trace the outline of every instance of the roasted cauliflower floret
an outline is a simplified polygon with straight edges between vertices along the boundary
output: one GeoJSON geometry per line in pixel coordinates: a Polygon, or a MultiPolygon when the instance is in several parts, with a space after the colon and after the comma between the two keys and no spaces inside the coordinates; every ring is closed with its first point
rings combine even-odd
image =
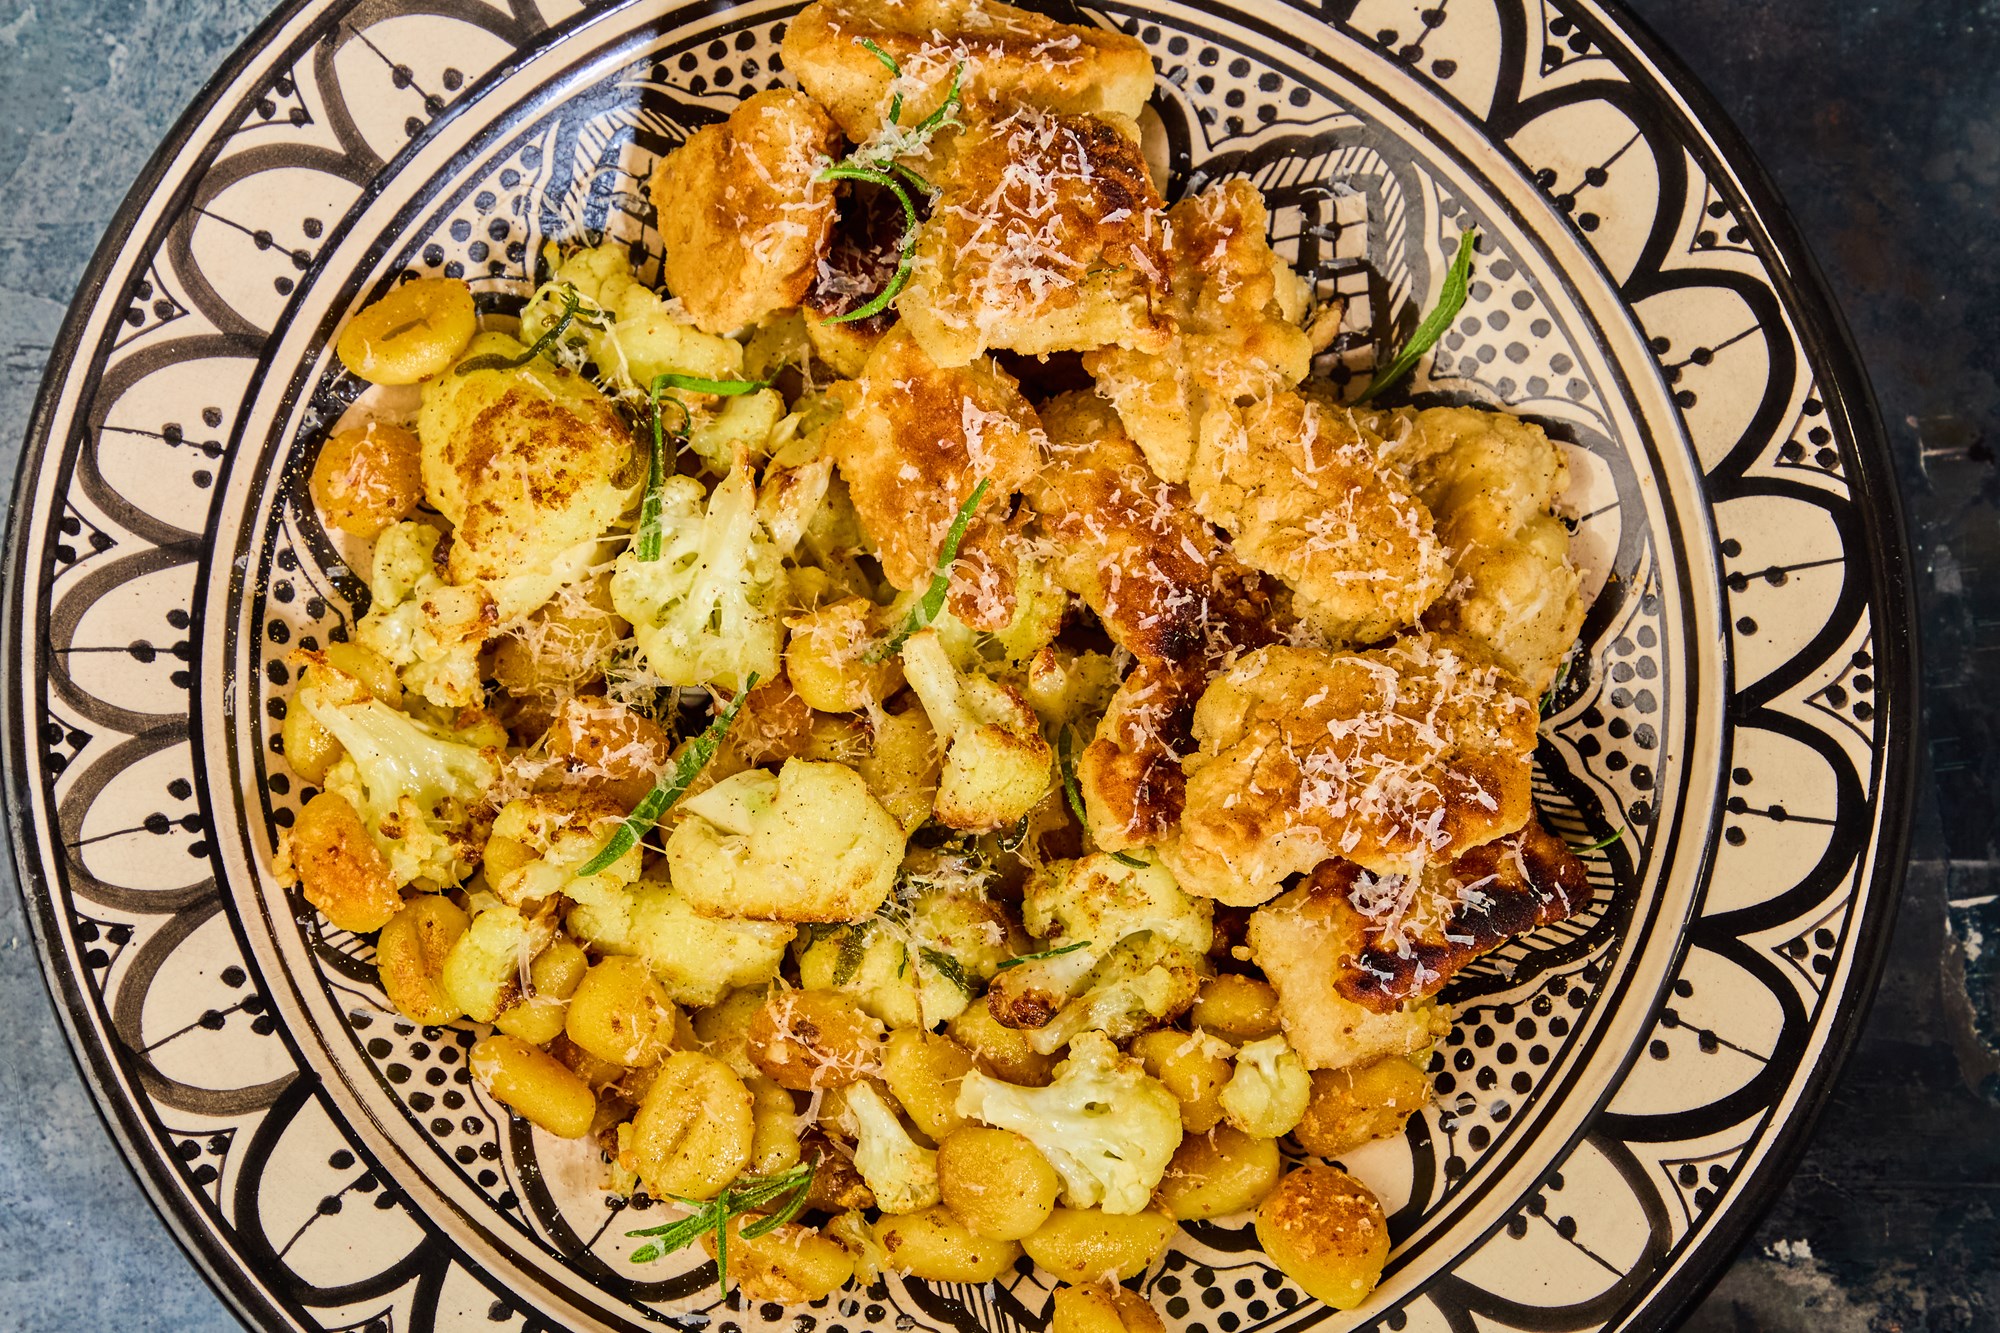
{"type": "MultiPolygon", "coordinates": [[[[546,570],[568,553],[602,536],[637,501],[646,471],[632,432],[605,396],[582,376],[541,359],[515,369],[476,369],[469,363],[486,356],[518,357],[527,349],[506,334],[484,333],[475,338],[455,369],[425,383],[419,421],[425,491],[431,505],[455,525],[446,567],[451,584],[507,579],[546,570]]],[[[526,614],[537,602],[501,607],[502,615],[526,614]]]]}
{"type": "Polygon", "coordinates": [[[684,816],[667,840],[666,853],[673,881],[695,912],[705,916],[766,921],[807,922],[859,921],[875,914],[893,886],[904,843],[902,829],[853,770],[837,763],[790,758],[777,774],[752,769],[725,779],[683,803],[684,816]]]}
{"type": "Polygon", "coordinates": [[[940,552],[956,515],[982,479],[989,485],[966,530],[952,574],[947,606],[966,625],[989,630],[1003,629],[1015,615],[1020,542],[1005,524],[1012,498],[1041,468],[1040,425],[1014,379],[985,359],[950,369],[940,369],[901,326],[882,338],[845,400],[846,409],[826,438],[888,580],[897,589],[923,591],[936,571],[940,552]]]}
{"type": "Polygon", "coordinates": [[[328,773],[324,789],[346,798],[387,860],[396,883],[438,889],[460,883],[477,863],[484,833],[477,823],[481,799],[498,778],[497,746],[506,739],[502,733],[463,738],[423,723],[374,699],[339,704],[324,702],[317,684],[297,691],[290,706],[304,709],[341,744],[345,755],[328,773]]]}
{"type": "Polygon", "coordinates": [[[672,883],[648,878],[625,890],[570,892],[576,903],[566,920],[571,933],[603,954],[633,955],[643,960],[670,1000],[689,1006],[712,1006],[732,989],[762,986],[775,978],[797,928],[787,923],[714,918],[697,913],[672,883]]]}
{"type": "Polygon", "coordinates": [[[1336,642],[1371,643],[1416,622],[1451,582],[1451,571],[1427,510],[1384,459],[1385,442],[1347,412],[1292,392],[1283,392],[1245,408],[1221,407],[1204,416],[1188,480],[1197,511],[1230,533],[1237,557],[1291,586],[1298,615],[1336,642]]]}
{"type": "Polygon", "coordinates": [[[1176,1019],[1193,1005],[1203,981],[1213,972],[1206,958],[1151,931],[1130,935],[1101,956],[1065,998],[1060,991],[1043,989],[1044,983],[1059,983],[1062,977],[1038,966],[1043,961],[1060,963],[1062,959],[1032,961],[998,974],[988,992],[989,1011],[1003,1023],[1024,1027],[1029,1047],[1042,1056],[1056,1053],[1082,1032],[1096,1030],[1121,1041],[1176,1019]],[[1051,1002],[1061,1006],[1050,1013],[1051,1002]]]}
{"type": "Polygon", "coordinates": [[[844,1093],[844,1127],[855,1139],[853,1162],[875,1197],[876,1204],[885,1214],[913,1214],[940,1202],[936,1151],[918,1146],[892,1107],[871,1082],[863,1081],[849,1086],[844,1093]]]}
{"type": "Polygon", "coordinates": [[[1414,638],[1365,654],[1279,646],[1254,651],[1212,683],[1196,708],[1192,731],[1201,748],[1184,763],[1187,779],[1180,834],[1162,847],[1163,858],[1186,889],[1241,906],[1273,897],[1285,878],[1339,856],[1378,873],[1416,873],[1426,861],[1445,859],[1524,827],[1531,813],[1531,763],[1539,714],[1519,680],[1498,668],[1480,664],[1440,639],[1414,638]]]}
{"type": "Polygon", "coordinates": [[[910,637],[903,646],[904,670],[934,729],[947,742],[943,768],[932,816],[949,827],[970,831],[993,831],[1016,823],[1042,800],[1050,787],[1053,754],[1034,713],[1016,691],[977,672],[961,673],[952,663],[936,631],[930,628],[910,637]]]}
{"type": "Polygon", "coordinates": [[[756,516],[754,484],[748,466],[738,465],[710,495],[691,477],[668,477],[662,487],[661,546],[658,560],[642,560],[635,544],[618,557],[610,592],[617,612],[632,623],[635,640],[660,683],[681,686],[715,684],[738,690],[753,672],[766,680],[778,674],[783,637],[783,586],[778,556],[756,516]]]}
{"type": "Polygon", "coordinates": [[[532,794],[508,802],[495,817],[483,856],[486,885],[500,901],[526,909],[562,893],[581,901],[605,894],[621,893],[639,877],[641,853],[636,845],[595,875],[580,878],[576,872],[601,852],[628,812],[614,800],[575,787],[554,792],[532,794]]]}
{"type": "Polygon", "coordinates": [[[1310,287],[1271,249],[1266,236],[1268,217],[1261,194],[1250,181],[1235,178],[1181,201],[1169,211],[1171,279],[1168,301],[1175,331],[1166,350],[1159,353],[1112,348],[1086,353],[1084,363],[1101,393],[1113,403],[1154,472],[1172,483],[1187,481],[1201,419],[1210,406],[1260,398],[1298,385],[1310,371],[1313,341],[1301,324],[1310,304],[1310,287]]]}
{"type": "Polygon", "coordinates": [[[1197,513],[1185,488],[1164,483],[1147,465],[1109,405],[1094,394],[1070,393],[1045,404],[1040,415],[1047,433],[1049,462],[1025,491],[1038,516],[1038,529],[1054,549],[1053,576],[1097,613],[1114,642],[1143,661],[1180,661],[1217,656],[1229,647],[1266,643],[1274,616],[1272,589],[1263,575],[1238,562],[1197,513]]]}
{"type": "Polygon", "coordinates": [[[1106,852],[1156,844],[1178,825],[1186,797],[1181,758],[1195,749],[1191,727],[1197,703],[1207,683],[1208,672],[1203,663],[1157,663],[1142,661],[1123,679],[1106,708],[1093,739],[1078,758],[1077,775],[1093,839],[1106,852]]]}
{"type": "Polygon", "coordinates": [[[993,977],[1003,963],[1015,954],[1022,938],[1002,907],[977,893],[936,889],[914,893],[907,903],[891,903],[875,920],[817,930],[798,953],[799,978],[802,988],[838,990],[853,995],[862,1008],[891,1027],[932,1027],[959,1016],[977,996],[980,984],[993,977]]]}
{"type": "Polygon", "coordinates": [[[378,539],[373,556],[370,609],[356,625],[355,641],[396,667],[403,684],[442,708],[475,707],[484,697],[480,652],[501,619],[493,596],[481,585],[460,586],[444,582],[433,570],[432,555],[444,534],[427,523],[407,521],[390,525],[378,539]]]}
{"type": "MultiPolygon", "coordinates": [[[[746,378],[742,343],[694,328],[686,311],[640,282],[633,272],[628,245],[608,240],[597,246],[577,250],[564,257],[522,313],[521,338],[531,342],[548,333],[574,304],[570,322],[558,337],[557,359],[595,366],[600,374],[627,394],[646,394],[655,376],[668,372],[708,379],[726,380],[746,378]]],[[[698,407],[712,401],[708,396],[680,394],[698,407]]]]}
{"type": "Polygon", "coordinates": [[[1415,415],[1393,457],[1429,510],[1452,561],[1453,585],[1424,618],[1427,625],[1480,643],[1538,694],[1546,690],[1576,639],[1585,613],[1578,572],[1570,558],[1567,531],[1552,509],[1568,482],[1564,451],[1533,423],[1502,413],[1469,408],[1431,408],[1415,415]]]}
{"type": "Polygon", "coordinates": [[[1137,39],[1107,29],[1058,23],[1035,12],[990,0],[919,0],[893,5],[862,4],[852,0],[820,0],[801,11],[788,26],[781,53],[786,67],[855,141],[883,137],[892,97],[902,97],[900,125],[913,126],[943,104],[956,73],[964,102],[982,110],[1000,103],[1026,103],[1071,114],[1111,111],[1136,119],[1150,95],[1154,79],[1150,56],[1137,39]],[[894,73],[863,42],[871,42],[897,63],[894,73]]]}
{"type": "Polygon", "coordinates": [[[1212,902],[1185,894],[1169,871],[1154,859],[1140,858],[1136,866],[1099,852],[1074,861],[1054,863],[1030,879],[1022,899],[1023,923],[1029,933],[1053,946],[1089,940],[1101,955],[1118,942],[1141,932],[1152,932],[1196,954],[1207,954],[1213,941],[1212,902]]]}
{"type": "Polygon", "coordinates": [[[961,1115],[1024,1135],[1036,1146],[1064,1180],[1064,1203],[1077,1208],[1100,1208],[1107,1214],[1128,1215],[1145,1210],[1183,1135],[1178,1101],[1161,1083],[1145,1074],[1139,1062],[1123,1056],[1104,1033],[1086,1032],[1076,1037],[1052,1084],[1042,1089],[1010,1085],[976,1070],[965,1076],[955,1107],[961,1115]]]}
{"type": "Polygon", "coordinates": [[[758,93],[742,102],[722,124],[702,127],[662,160],[650,184],[664,250],[664,279],[698,328],[711,333],[727,333],[748,326],[769,313],[800,304],[828,242],[835,215],[835,187],[818,176],[841,147],[837,127],[810,97],[783,88],[758,93]]]}
{"type": "Polygon", "coordinates": [[[1237,1053],[1233,1074],[1219,1095],[1221,1108],[1231,1124],[1256,1138],[1277,1138],[1290,1132],[1304,1116],[1311,1098],[1311,1078],[1306,1065],[1281,1035],[1246,1043],[1237,1053]]]}
{"type": "Polygon", "coordinates": [[[1247,940],[1252,958],[1277,992],[1283,1028],[1293,1050],[1312,1069],[1356,1067],[1387,1055],[1412,1055],[1425,1051],[1451,1028],[1450,1009],[1427,1000],[1411,1000],[1383,1013],[1347,998],[1340,990],[1342,940],[1346,932],[1332,897],[1300,887],[1259,908],[1251,917],[1247,940]]]}
{"type": "Polygon", "coordinates": [[[941,191],[917,240],[911,278],[895,304],[906,328],[939,366],[963,366],[988,349],[1003,348],[1030,355],[1113,346],[1157,351],[1164,348],[1168,325],[1152,297],[1166,273],[1161,201],[1150,180],[1133,121],[1092,116],[1063,116],[1024,107],[999,120],[976,123],[950,145],[937,182],[941,191]]]}

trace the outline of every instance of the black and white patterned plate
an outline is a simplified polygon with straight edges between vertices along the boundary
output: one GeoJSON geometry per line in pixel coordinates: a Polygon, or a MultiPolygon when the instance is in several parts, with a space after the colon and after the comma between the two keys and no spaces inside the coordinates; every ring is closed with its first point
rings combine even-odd
{"type": "MultiPolygon", "coordinates": [[[[1453,983],[1462,1019],[1432,1065],[1438,1095],[1405,1132],[1346,1161],[1386,1200],[1398,1245],[1381,1289],[1362,1311],[1332,1315],[1265,1263],[1244,1218],[1190,1225],[1144,1286],[1176,1330],[1663,1328],[1701,1288],[1781,1180],[1865,1005],[1892,912],[1910,777],[1910,602],[1878,425],[1843,333],[1762,178],[1706,102],[1626,18],[1588,0],[1239,0],[1226,9],[1161,0],[1086,12],[1145,41],[1162,76],[1148,125],[1180,193],[1237,174],[1265,189],[1279,245],[1326,292],[1348,296],[1348,329],[1321,370],[1340,379],[1411,327],[1463,226],[1484,235],[1473,296],[1418,389],[1441,400],[1503,403],[1542,422],[1569,447],[1576,540],[1594,600],[1579,661],[1545,724],[1536,789],[1550,822],[1577,844],[1628,831],[1589,860],[1596,897],[1580,918],[1510,945],[1453,983]]],[[[892,1281],[802,1310],[716,1306],[707,1264],[629,1265],[627,1231],[649,1219],[606,1197],[596,1154],[532,1134],[469,1081],[466,1030],[412,1027],[387,1008],[363,941],[333,932],[269,873],[274,840],[306,795],[277,758],[290,649],[344,635],[357,585],[304,495],[318,442],[356,397],[329,351],[339,321],[408,271],[466,276],[492,313],[517,309],[545,239],[608,235],[654,263],[643,179],[658,153],[783,75],[776,49],[793,2],[579,5],[572,0],[297,0],[267,22],[210,87],[157,156],[100,250],[53,360],[18,484],[7,589],[8,796],[39,947],[78,1057],[139,1177],[202,1267],[250,1323],[268,1329],[464,1330],[645,1327],[1042,1330],[1050,1280],[1028,1268],[989,1288],[892,1281]]]]}

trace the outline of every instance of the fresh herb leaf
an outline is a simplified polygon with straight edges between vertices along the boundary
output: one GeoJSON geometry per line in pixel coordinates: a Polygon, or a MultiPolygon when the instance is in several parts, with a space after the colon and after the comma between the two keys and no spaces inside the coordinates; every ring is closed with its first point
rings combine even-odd
{"type": "Polygon", "coordinates": [[[826,317],[824,323],[846,322],[869,317],[887,308],[907,284],[912,267],[919,223],[914,203],[902,185],[884,170],[850,163],[839,163],[826,167],[817,178],[821,180],[852,180],[875,184],[889,189],[902,207],[907,225],[900,243],[899,267],[883,290],[865,304],[844,314],[826,317]]]}
{"type": "Polygon", "coordinates": [[[1609,836],[1589,845],[1580,847],[1573,847],[1572,851],[1579,855],[1583,855],[1602,850],[1620,841],[1625,835],[1626,829],[1621,827],[1618,831],[1609,836]]]}
{"type": "Polygon", "coordinates": [[[648,1263],[683,1248],[711,1231],[716,1235],[718,1284],[726,1291],[728,1227],[729,1221],[783,1200],[775,1212],[738,1228],[741,1239],[755,1239],[794,1219],[804,1208],[818,1164],[818,1158],[773,1176],[749,1175],[740,1176],[713,1199],[705,1201],[670,1195],[674,1201],[693,1210],[688,1217],[657,1227],[626,1232],[629,1238],[649,1238],[649,1243],[632,1253],[631,1263],[648,1263]]]}
{"type": "Polygon", "coordinates": [[[652,379],[649,391],[651,407],[651,454],[646,487],[634,543],[636,558],[647,563],[661,558],[663,489],[667,466],[662,408],[670,405],[680,413],[680,423],[673,433],[677,446],[691,432],[692,416],[684,402],[670,395],[663,397],[663,389],[674,389],[720,396],[740,396],[768,387],[766,381],[720,380],[663,371],[652,379]]]}
{"type": "MultiPolygon", "coordinates": [[[[898,62],[873,40],[864,37],[857,39],[859,44],[869,51],[891,73],[892,77],[900,77],[901,73],[898,62]]],[[[899,123],[903,101],[902,92],[896,91],[892,96],[887,118],[891,126],[899,123]]]]}
{"type": "Polygon", "coordinates": [[[769,381],[735,380],[715,379],[672,372],[663,372],[654,378],[654,386],[721,396],[741,396],[769,387],[769,381]]]}
{"type": "Polygon", "coordinates": [[[924,962],[958,989],[968,999],[975,998],[978,991],[958,960],[947,953],[931,947],[920,947],[919,953],[924,962]]]}
{"type": "Polygon", "coordinates": [[[576,872],[576,879],[596,874],[607,868],[632,849],[657,823],[660,817],[682,796],[711,758],[739,711],[744,699],[757,682],[757,674],[752,672],[726,708],[687,748],[676,762],[669,780],[655,786],[624,821],[605,847],[576,872]]]}
{"type": "Polygon", "coordinates": [[[962,103],[961,87],[964,63],[955,65],[951,83],[944,101],[928,116],[916,126],[910,138],[902,146],[902,152],[913,152],[927,145],[929,138],[948,123],[956,124],[955,116],[962,103]]]}
{"type": "Polygon", "coordinates": [[[527,365],[552,347],[578,318],[583,299],[581,293],[573,286],[568,288],[563,309],[556,322],[520,355],[511,357],[495,353],[487,354],[459,363],[454,369],[454,375],[461,376],[484,370],[508,370],[527,365]]]}
{"type": "Polygon", "coordinates": [[[1573,661],[1573,656],[1565,656],[1559,665],[1555,676],[1540,702],[1539,712],[1542,717],[1547,717],[1554,707],[1559,692],[1565,683],[1573,661]]]}
{"type": "Polygon", "coordinates": [[[863,660],[871,664],[882,661],[898,651],[909,637],[930,625],[942,611],[949,587],[951,570],[973,515],[990,486],[990,479],[981,478],[958,510],[947,532],[930,585],[917,605],[912,607],[903,624],[891,637],[864,653],[863,660]]]}
{"type": "Polygon", "coordinates": [[[1431,349],[1449,328],[1466,302],[1477,232],[1468,230],[1463,232],[1443,285],[1438,304],[1427,314],[1400,352],[1374,376],[1358,400],[1361,404],[1368,402],[1407,374],[1421,357],[1431,349]]]}
{"type": "Polygon", "coordinates": [[[1046,960],[1078,951],[1089,946],[1091,942],[1086,940],[1077,942],[1056,948],[1036,953],[1018,956],[1004,961],[998,964],[996,970],[1003,970],[1030,962],[1046,960]]]}
{"type": "MultiPolygon", "coordinates": [[[[1065,724],[1058,736],[1058,763],[1063,790],[1070,809],[1084,832],[1086,839],[1090,838],[1088,818],[1075,771],[1074,736],[1071,727],[1065,724]]],[[[1146,868],[1147,862],[1121,851],[1109,853],[1119,863],[1136,868],[1146,868]]]]}
{"type": "Polygon", "coordinates": [[[864,960],[870,929],[869,922],[847,926],[842,932],[838,948],[832,980],[834,987],[843,986],[854,978],[864,960]]]}

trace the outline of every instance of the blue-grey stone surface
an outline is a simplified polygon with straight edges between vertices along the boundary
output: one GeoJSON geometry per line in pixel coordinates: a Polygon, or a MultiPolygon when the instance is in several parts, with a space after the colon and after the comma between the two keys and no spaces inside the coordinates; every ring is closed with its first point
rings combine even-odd
{"type": "MultiPolygon", "coordinates": [[[[1686,1323],[1689,1333],[1981,1333],[2000,1328],[2000,874],[1995,873],[2000,790],[2000,398],[1993,349],[2000,344],[2000,0],[1811,0],[1631,0],[1637,10],[1713,91],[1766,163],[1820,258],[1875,379],[1908,510],[1924,633],[1927,753],[1908,888],[1880,998],[1793,1181],[1738,1261],[1686,1323]]],[[[265,12],[256,0],[0,0],[0,424],[0,477],[11,474],[46,356],[89,254],[147,157],[206,78],[265,12]]],[[[12,885],[0,888],[0,1009],[10,1021],[0,1042],[0,1329],[155,1333],[235,1326],[147,1205],[92,1109],[52,1015],[12,885]]]]}

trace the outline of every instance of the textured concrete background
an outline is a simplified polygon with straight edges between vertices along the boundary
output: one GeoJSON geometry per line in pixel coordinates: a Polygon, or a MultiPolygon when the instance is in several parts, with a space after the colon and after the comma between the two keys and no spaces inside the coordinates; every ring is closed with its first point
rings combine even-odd
{"type": "MultiPolygon", "coordinates": [[[[1688,1333],[1978,1333],[2000,1327],[2000,903],[1994,902],[2000,754],[1994,684],[2000,664],[1999,390],[1991,357],[2000,323],[2000,0],[1814,0],[1632,0],[1635,7],[1710,87],[1764,159],[1818,254],[1874,374],[1910,514],[1925,632],[1927,764],[1910,882],[1881,998],[1793,1182],[1737,1263],[1687,1323],[1688,1333]]],[[[0,337],[0,476],[11,475],[46,356],[89,254],[145,159],[202,82],[264,12],[257,0],[0,0],[0,337]]],[[[234,1327],[146,1204],[93,1113],[49,1008],[12,885],[0,889],[0,1010],[12,1019],[0,1056],[0,1324],[29,1333],[120,1328],[142,1333],[234,1327]]]]}

